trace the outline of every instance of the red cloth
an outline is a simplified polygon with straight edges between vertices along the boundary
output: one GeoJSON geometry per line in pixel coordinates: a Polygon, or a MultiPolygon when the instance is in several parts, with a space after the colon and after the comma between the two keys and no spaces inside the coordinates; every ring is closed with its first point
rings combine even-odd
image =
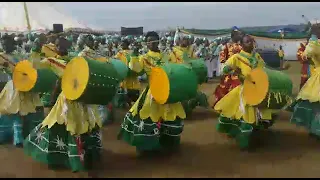
{"type": "Polygon", "coordinates": [[[308,79],[309,77],[309,64],[306,57],[302,55],[304,54],[303,53],[305,49],[306,43],[301,43],[299,49],[297,51],[297,58],[300,62],[302,64],[301,71],[301,76],[300,89],[301,89],[308,79]]]}
{"type": "MultiPolygon", "coordinates": [[[[233,75],[225,75],[221,77],[220,83],[216,88],[214,92],[215,100],[215,101],[214,105],[228,93],[233,89],[239,85],[241,84],[241,83],[237,76],[233,75]]],[[[237,43],[227,43],[222,50],[219,55],[220,57],[220,61],[221,63],[225,63],[228,58],[233,55],[239,53],[242,49],[241,45],[237,43]]]]}
{"type": "Polygon", "coordinates": [[[303,64],[302,65],[301,71],[301,75],[300,90],[307,81],[309,77],[308,72],[309,68],[309,64],[305,63],[303,64]]]}
{"type": "Polygon", "coordinates": [[[241,83],[237,76],[231,75],[225,75],[223,76],[222,77],[220,83],[216,88],[214,94],[215,98],[215,102],[214,105],[228,93],[233,89],[239,85],[241,84],[241,83]]]}

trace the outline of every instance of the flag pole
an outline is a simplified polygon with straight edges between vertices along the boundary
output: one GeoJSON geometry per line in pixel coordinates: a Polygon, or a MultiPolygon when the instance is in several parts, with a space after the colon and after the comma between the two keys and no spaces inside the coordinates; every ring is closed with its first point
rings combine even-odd
{"type": "Polygon", "coordinates": [[[30,34],[31,32],[31,27],[30,23],[29,18],[28,10],[26,2],[23,2],[24,6],[25,16],[27,23],[27,27],[29,31],[30,34]]]}

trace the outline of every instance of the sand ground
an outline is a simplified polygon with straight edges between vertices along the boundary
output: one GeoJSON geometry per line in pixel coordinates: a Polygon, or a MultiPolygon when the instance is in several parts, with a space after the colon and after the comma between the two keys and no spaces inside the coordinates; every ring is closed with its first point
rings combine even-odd
{"type": "MultiPolygon", "coordinates": [[[[173,155],[148,158],[137,158],[134,148],[121,141],[117,140],[117,136],[125,110],[117,110],[116,123],[103,128],[103,157],[102,162],[94,171],[73,173],[69,170],[61,170],[57,171],[49,170],[46,165],[34,161],[29,157],[24,154],[22,149],[16,148],[11,145],[0,145],[0,160],[1,164],[0,173],[0,178],[11,177],[124,177],[318,177],[320,168],[318,151],[320,147],[320,142],[308,136],[308,133],[303,129],[289,123],[290,113],[286,112],[281,112],[275,124],[270,130],[262,132],[259,137],[259,148],[252,152],[246,152],[240,151],[233,140],[230,140],[216,132],[215,128],[217,116],[212,110],[197,108],[189,119],[185,121],[185,128],[182,135],[181,150],[173,155]]],[[[300,80],[300,65],[295,62],[288,71],[294,83],[294,92],[297,93],[300,80]]],[[[218,81],[214,80],[208,84],[203,85],[202,89],[207,95],[211,95],[218,81]]]]}

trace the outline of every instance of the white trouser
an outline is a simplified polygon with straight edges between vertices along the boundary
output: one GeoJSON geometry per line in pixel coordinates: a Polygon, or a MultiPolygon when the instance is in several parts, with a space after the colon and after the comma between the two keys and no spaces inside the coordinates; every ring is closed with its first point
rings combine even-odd
{"type": "Polygon", "coordinates": [[[213,72],[216,71],[216,58],[212,59],[210,59],[206,60],[207,72],[208,78],[212,78],[213,76],[213,72]]]}
{"type": "Polygon", "coordinates": [[[220,61],[220,57],[219,56],[217,63],[217,68],[216,75],[217,77],[221,76],[222,73],[225,66],[225,63],[221,63],[220,61]]]}
{"type": "Polygon", "coordinates": [[[220,62],[220,58],[221,57],[217,56],[216,67],[216,76],[219,77],[221,75],[222,71],[221,67],[222,65],[220,62]]]}

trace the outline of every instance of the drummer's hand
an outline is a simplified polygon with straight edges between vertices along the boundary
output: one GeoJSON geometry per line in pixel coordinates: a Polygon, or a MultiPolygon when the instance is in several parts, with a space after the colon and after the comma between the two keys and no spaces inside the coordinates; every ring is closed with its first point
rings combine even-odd
{"type": "Polygon", "coordinates": [[[241,83],[243,83],[245,79],[245,75],[244,77],[241,73],[240,75],[239,73],[238,78],[239,79],[241,83]]]}

